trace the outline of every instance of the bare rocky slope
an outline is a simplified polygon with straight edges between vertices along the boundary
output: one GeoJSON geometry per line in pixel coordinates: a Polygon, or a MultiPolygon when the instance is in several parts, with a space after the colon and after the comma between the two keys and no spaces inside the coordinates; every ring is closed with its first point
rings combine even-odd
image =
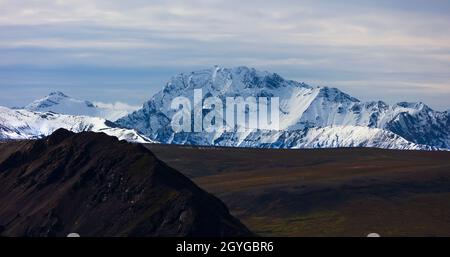
{"type": "Polygon", "coordinates": [[[0,144],[0,236],[65,236],[73,231],[83,236],[247,236],[253,234],[235,218],[229,214],[227,207],[218,199],[202,190],[187,178],[155,157],[152,152],[141,145],[128,143],[102,133],[86,132],[76,134],[60,128],[50,136],[39,140],[16,141],[0,144]]]}

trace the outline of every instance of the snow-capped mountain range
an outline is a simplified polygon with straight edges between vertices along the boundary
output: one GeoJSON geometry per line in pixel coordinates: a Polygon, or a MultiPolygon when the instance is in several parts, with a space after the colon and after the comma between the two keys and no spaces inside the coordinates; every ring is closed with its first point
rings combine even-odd
{"type": "Polygon", "coordinates": [[[435,111],[422,103],[410,103],[402,102],[391,106],[381,101],[363,102],[335,88],[323,87],[316,87],[283,78],[277,74],[259,71],[248,67],[222,68],[216,66],[210,69],[181,74],[173,77],[162,90],[158,93],[140,109],[116,121],[120,127],[131,128],[152,139],[164,143],[203,145],[259,147],[288,148],[341,147],[374,147],[404,149],[450,149],[450,121],[448,113],[435,111]],[[280,97],[280,131],[271,131],[257,130],[245,132],[227,132],[219,131],[211,133],[202,132],[192,133],[174,133],[170,125],[171,118],[176,111],[169,108],[174,97],[183,96],[192,99],[194,89],[202,88],[204,98],[212,96],[221,98],[225,102],[225,97],[280,97]]]}
{"type": "Polygon", "coordinates": [[[140,109],[121,118],[113,123],[107,120],[115,120],[119,115],[91,102],[71,98],[60,92],[55,92],[18,110],[9,109],[5,107],[0,108],[0,139],[36,138],[50,133],[55,129],[62,127],[77,132],[86,130],[101,131],[130,141],[143,142],[151,141],[172,144],[205,145],[241,147],[287,148],[367,147],[373,147],[395,149],[420,149],[425,150],[450,149],[450,116],[448,112],[437,112],[422,103],[401,102],[391,106],[381,101],[363,102],[335,88],[323,87],[314,87],[307,84],[285,79],[274,73],[265,72],[246,67],[222,68],[216,66],[210,69],[176,75],[140,109]],[[192,100],[194,89],[202,89],[203,97],[216,96],[225,101],[225,97],[280,97],[280,130],[252,130],[244,132],[233,131],[229,132],[220,131],[212,132],[174,133],[169,122],[176,111],[170,108],[173,99],[182,95],[192,100]]]}

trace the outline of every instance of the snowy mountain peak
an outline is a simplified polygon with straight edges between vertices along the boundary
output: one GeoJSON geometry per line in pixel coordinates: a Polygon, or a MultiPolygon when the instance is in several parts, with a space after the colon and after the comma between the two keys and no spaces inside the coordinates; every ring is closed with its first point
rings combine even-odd
{"type": "Polygon", "coordinates": [[[39,112],[52,111],[58,113],[68,114],[75,115],[86,115],[90,116],[91,113],[94,112],[95,105],[89,101],[85,101],[69,97],[65,94],[59,91],[54,91],[47,96],[41,99],[36,100],[24,107],[24,109],[31,111],[41,111],[39,112]]]}
{"type": "MultiPolygon", "coordinates": [[[[310,144],[300,144],[314,131],[320,131],[320,142],[313,142],[317,147],[364,146],[396,148],[395,144],[403,140],[414,144],[442,148],[450,148],[450,115],[435,111],[422,103],[409,103],[403,102],[390,106],[382,101],[362,102],[334,87],[313,87],[303,83],[285,79],[278,74],[258,70],[244,66],[229,68],[215,66],[208,69],[179,74],[173,77],[162,90],[158,93],[139,110],[118,120],[118,124],[127,128],[132,128],[152,139],[166,143],[263,147],[261,142],[275,140],[277,144],[271,144],[270,147],[290,148],[295,145],[305,147],[310,144]],[[171,129],[170,122],[175,112],[170,106],[174,97],[183,96],[192,99],[193,89],[202,89],[203,97],[215,96],[223,99],[227,97],[279,97],[279,127],[283,134],[276,131],[253,131],[249,133],[218,133],[184,134],[174,133],[171,129]],[[348,137],[345,141],[324,138],[337,136],[348,137]],[[358,133],[359,139],[358,143],[352,140],[358,133]],[[338,134],[345,129],[350,133],[338,134]]],[[[402,148],[399,143],[398,149],[406,149],[406,143],[402,148]]]]}
{"type": "Polygon", "coordinates": [[[50,93],[49,96],[53,96],[62,97],[68,98],[69,97],[62,92],[60,91],[54,91],[50,93]]]}
{"type": "Polygon", "coordinates": [[[356,98],[355,98],[343,92],[336,88],[330,87],[321,87],[320,90],[319,95],[317,96],[322,97],[329,99],[330,101],[337,102],[361,102],[356,98]]]}
{"type": "Polygon", "coordinates": [[[96,103],[71,97],[60,91],[54,91],[45,97],[34,101],[22,108],[29,111],[38,112],[51,112],[69,115],[77,115],[95,117],[99,117],[113,121],[137,109],[138,107],[131,106],[121,103],[107,104],[109,103],[96,103]]]}
{"type": "Polygon", "coordinates": [[[214,91],[223,95],[227,93],[232,94],[245,94],[245,91],[257,94],[268,90],[270,91],[285,87],[291,87],[310,88],[307,84],[284,79],[279,75],[275,73],[270,73],[266,71],[259,71],[253,68],[242,66],[231,68],[224,68],[217,66],[213,66],[212,68],[194,71],[187,73],[182,73],[175,76],[167,83],[163,90],[165,94],[179,93],[196,88],[201,88],[209,92],[214,91]]]}
{"type": "Polygon", "coordinates": [[[428,106],[422,102],[400,102],[396,104],[395,103],[394,108],[400,108],[411,109],[419,111],[425,110],[423,111],[432,111],[432,109],[428,106]]]}

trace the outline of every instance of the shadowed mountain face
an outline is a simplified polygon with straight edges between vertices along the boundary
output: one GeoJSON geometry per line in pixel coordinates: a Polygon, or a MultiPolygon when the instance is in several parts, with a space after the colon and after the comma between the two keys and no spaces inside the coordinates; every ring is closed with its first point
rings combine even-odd
{"type": "Polygon", "coordinates": [[[141,145],[127,143],[101,133],[85,132],[77,134],[60,129],[48,137],[40,140],[12,142],[0,144],[0,235],[5,236],[64,236],[75,231],[82,236],[242,236],[251,235],[248,229],[235,218],[230,215],[225,205],[219,200],[201,189],[188,179],[159,160],[147,149],[141,145]]]}

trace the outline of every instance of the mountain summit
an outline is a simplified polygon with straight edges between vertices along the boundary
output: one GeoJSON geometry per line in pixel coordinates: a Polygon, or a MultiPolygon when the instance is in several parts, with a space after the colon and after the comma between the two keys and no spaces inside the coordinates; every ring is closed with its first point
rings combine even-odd
{"type": "Polygon", "coordinates": [[[92,102],[80,100],[75,98],[70,97],[60,91],[52,92],[44,98],[36,100],[29,104],[23,108],[30,111],[44,112],[51,111],[56,113],[72,115],[78,115],[93,116],[97,115],[97,111],[95,106],[92,102]]]}
{"type": "Polygon", "coordinates": [[[94,103],[89,101],[77,99],[69,96],[59,91],[55,91],[40,99],[34,101],[22,108],[34,112],[51,112],[68,115],[86,116],[103,118],[109,120],[114,121],[121,117],[128,114],[135,108],[131,106],[128,106],[123,104],[117,109],[117,105],[100,103],[94,103]]]}

